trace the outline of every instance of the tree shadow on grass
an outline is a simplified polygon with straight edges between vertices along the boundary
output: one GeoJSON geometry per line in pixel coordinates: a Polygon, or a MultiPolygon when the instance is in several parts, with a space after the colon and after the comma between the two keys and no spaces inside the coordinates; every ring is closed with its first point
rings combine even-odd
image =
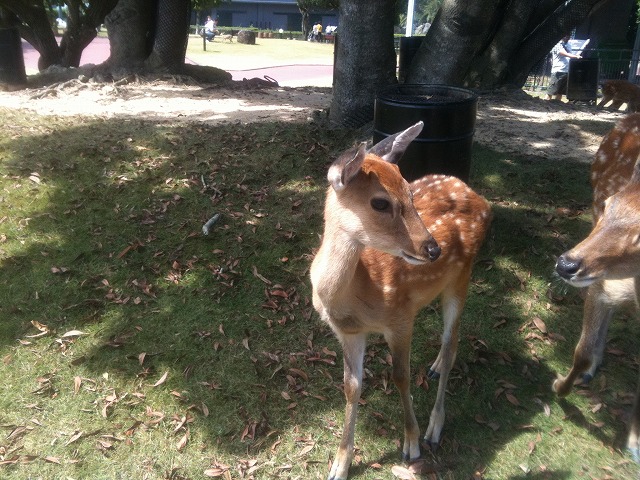
{"type": "MultiPolygon", "coordinates": [[[[142,464],[152,457],[161,471],[178,466],[194,477],[219,460],[247,473],[251,458],[273,466],[275,475],[321,479],[337,445],[343,410],[341,351],[331,332],[312,312],[308,274],[311,253],[319,243],[327,163],[354,140],[349,133],[327,132],[313,125],[275,124],[221,126],[152,124],[146,122],[109,120],[78,124],[63,119],[6,142],[5,172],[22,201],[8,193],[15,206],[3,250],[0,289],[2,315],[8,319],[0,333],[6,373],[16,392],[2,401],[2,422],[19,424],[34,416],[43,425],[26,436],[49,445],[42,455],[83,458],[83,463],[110,476],[120,466],[142,464]],[[222,215],[207,237],[202,235],[201,226],[217,212],[222,215]],[[108,447],[94,439],[87,430],[118,438],[108,447]],[[23,410],[23,399],[35,397],[36,409],[23,410]],[[74,431],[86,432],[70,443],[74,431]],[[34,369],[17,368],[32,361],[34,369]],[[14,348],[16,337],[26,343],[14,348]]],[[[572,345],[537,334],[530,316],[542,315],[552,331],[561,331],[556,318],[571,310],[574,334],[579,328],[577,301],[547,299],[547,280],[553,263],[548,252],[561,251],[565,226],[572,232],[588,229],[588,221],[572,215],[548,217],[560,203],[582,208],[588,204],[588,186],[575,187],[585,172],[557,178],[552,164],[537,166],[480,149],[476,153],[473,185],[493,202],[495,218],[492,232],[480,256],[463,319],[458,360],[449,385],[446,433],[433,465],[445,465],[444,478],[467,477],[499,463],[509,476],[518,475],[519,464],[534,458],[537,467],[570,433],[546,437],[558,420],[549,386],[554,375],[544,356],[568,363],[572,345]],[[511,448],[518,453],[510,461],[500,453],[511,448]],[[544,418],[545,404],[551,408],[549,420],[544,418]]],[[[353,478],[375,478],[400,458],[397,445],[402,435],[402,415],[397,393],[391,384],[385,346],[374,336],[367,349],[365,386],[356,442],[363,447],[360,464],[352,467],[353,478]]],[[[411,370],[417,381],[436,356],[441,328],[439,315],[428,309],[417,319],[411,370]]],[[[427,381],[413,387],[415,406],[420,425],[426,428],[437,384],[427,381]]],[[[567,472],[553,460],[546,466],[559,479],[567,472]]],[[[26,464],[16,468],[19,475],[44,467],[26,464]]],[[[63,467],[70,476],[78,469],[70,462],[63,467]]],[[[612,445],[607,436],[596,439],[612,445]]]]}

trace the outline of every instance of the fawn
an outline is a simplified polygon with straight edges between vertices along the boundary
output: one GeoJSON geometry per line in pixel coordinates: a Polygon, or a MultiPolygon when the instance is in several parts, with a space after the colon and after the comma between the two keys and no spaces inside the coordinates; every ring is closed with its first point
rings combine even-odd
{"type": "Polygon", "coordinates": [[[437,447],[443,426],[445,391],[449,374],[456,356],[460,316],[465,302],[473,264],[491,222],[491,212],[488,202],[455,177],[428,175],[409,184],[403,179],[396,163],[422,128],[422,121],[404,131],[388,137],[366,151],[364,144],[344,152],[330,167],[324,214],[325,222],[323,240],[311,266],[310,274],[313,287],[313,303],[321,318],[329,324],[342,345],[344,360],[344,391],[347,405],[341,441],[328,478],[332,480],[346,479],[353,454],[355,422],[362,386],[363,362],[367,333],[382,334],[389,346],[393,360],[392,378],[399,391],[404,411],[404,459],[413,460],[420,456],[419,431],[410,393],[410,350],[414,319],[419,310],[441,294],[444,326],[441,349],[429,372],[431,378],[440,378],[436,399],[424,440],[437,447]]]}
{"type": "MultiPolygon", "coordinates": [[[[585,383],[592,379],[601,363],[606,342],[607,330],[615,308],[627,304],[637,306],[640,297],[640,165],[636,163],[640,152],[640,114],[632,114],[620,121],[603,139],[591,168],[591,180],[593,191],[593,229],[587,238],[558,258],[555,268],[560,277],[573,286],[587,287],[583,316],[582,332],[574,353],[573,365],[567,377],[558,376],[553,385],[553,390],[561,397],[567,396],[579,375],[585,383]]],[[[628,439],[628,447],[636,457],[640,454],[640,409],[637,392],[628,439]]]]}
{"type": "Polygon", "coordinates": [[[610,102],[612,102],[610,108],[617,111],[623,103],[627,104],[626,112],[638,112],[640,109],[640,87],[626,80],[607,80],[602,86],[602,90],[603,96],[602,100],[598,103],[597,108],[602,109],[610,102]]]}

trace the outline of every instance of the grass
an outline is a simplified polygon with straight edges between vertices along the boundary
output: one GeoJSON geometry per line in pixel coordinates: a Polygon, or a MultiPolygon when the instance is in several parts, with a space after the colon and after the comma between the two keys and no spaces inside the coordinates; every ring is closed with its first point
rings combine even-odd
{"type": "Polygon", "coordinates": [[[334,45],[323,43],[273,38],[256,38],[256,45],[239,44],[235,36],[232,43],[227,42],[218,37],[212,42],[207,42],[204,52],[202,38],[198,36],[190,35],[186,55],[189,60],[201,65],[213,66],[227,70],[238,70],[264,68],[272,66],[293,65],[332,65],[334,45]]]}
{"type": "MultiPolygon", "coordinates": [[[[327,164],[354,140],[349,132],[326,131],[314,124],[187,125],[115,119],[100,120],[42,117],[4,109],[0,139],[0,317],[0,477],[9,480],[31,478],[151,479],[242,478],[324,479],[338,442],[343,414],[341,351],[330,330],[319,321],[311,306],[308,270],[313,249],[318,247],[327,164]],[[217,212],[221,215],[208,237],[201,234],[202,225],[217,212]]],[[[469,478],[504,479],[636,478],[639,471],[624,453],[625,421],[636,382],[638,325],[624,317],[616,320],[610,333],[606,366],[589,389],[579,389],[560,402],[549,389],[556,372],[567,372],[582,320],[579,293],[558,287],[551,274],[556,256],[589,232],[589,194],[587,165],[509,156],[476,145],[473,155],[472,186],[491,200],[496,220],[476,265],[461,332],[458,359],[450,381],[444,439],[437,454],[423,453],[429,469],[424,478],[462,479],[469,478]]],[[[369,480],[392,477],[391,467],[399,463],[402,420],[398,396],[391,385],[386,346],[373,337],[367,351],[365,386],[356,437],[357,450],[351,478],[369,480]]],[[[436,355],[441,327],[438,309],[426,309],[417,321],[412,357],[412,375],[419,380],[436,355]]],[[[432,381],[412,387],[419,424],[426,429],[437,386],[432,381]]]]}

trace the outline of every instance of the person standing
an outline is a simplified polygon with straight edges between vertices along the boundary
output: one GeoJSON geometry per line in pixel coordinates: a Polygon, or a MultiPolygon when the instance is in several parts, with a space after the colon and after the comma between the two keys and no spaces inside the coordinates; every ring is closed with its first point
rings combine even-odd
{"type": "Polygon", "coordinates": [[[566,35],[556,44],[552,50],[552,62],[551,75],[549,85],[547,92],[547,100],[554,99],[560,101],[563,94],[566,94],[569,65],[571,59],[578,59],[582,57],[578,54],[574,54],[569,43],[570,36],[566,35]]]}

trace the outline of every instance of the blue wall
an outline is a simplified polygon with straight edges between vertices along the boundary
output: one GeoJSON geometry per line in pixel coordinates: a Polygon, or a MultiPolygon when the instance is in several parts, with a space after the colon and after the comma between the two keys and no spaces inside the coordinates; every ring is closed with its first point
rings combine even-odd
{"type": "MultiPolygon", "coordinates": [[[[277,30],[281,28],[286,31],[293,30],[297,31],[301,30],[301,23],[302,17],[295,0],[291,1],[256,1],[232,0],[204,13],[206,19],[207,14],[219,19],[219,26],[247,27],[252,26],[263,29],[277,30]]],[[[325,11],[310,15],[310,26],[319,21],[325,27],[329,25],[338,25],[338,11],[325,11]]]]}

